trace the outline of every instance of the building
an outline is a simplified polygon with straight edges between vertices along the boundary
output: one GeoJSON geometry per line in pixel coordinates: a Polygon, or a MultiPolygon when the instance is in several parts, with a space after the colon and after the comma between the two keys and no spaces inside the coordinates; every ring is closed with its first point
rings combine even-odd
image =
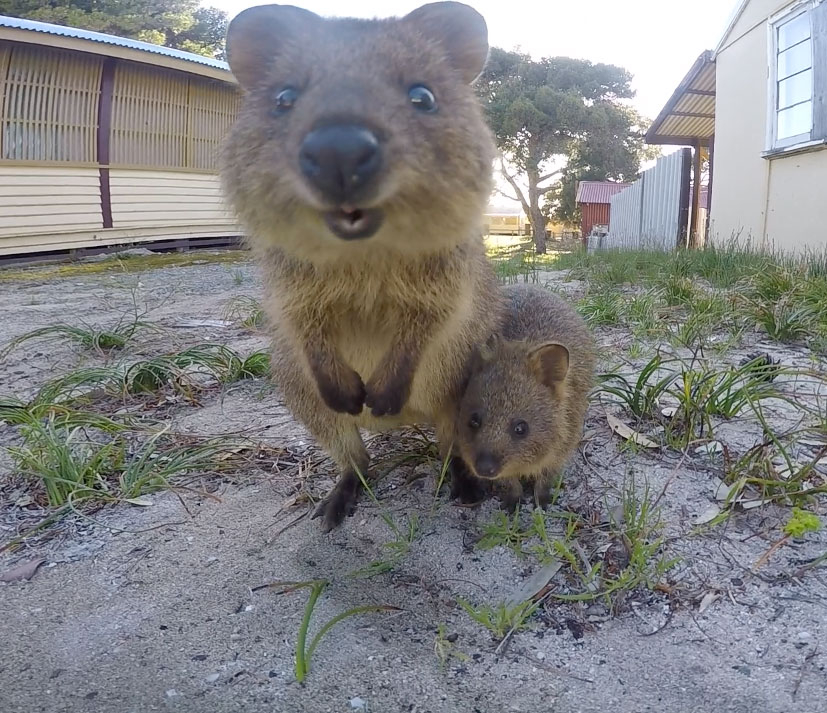
{"type": "Polygon", "coordinates": [[[528,223],[525,215],[521,208],[518,204],[508,205],[495,205],[491,204],[487,208],[484,218],[484,225],[486,234],[491,235],[520,235],[525,233],[528,223]]]}
{"type": "Polygon", "coordinates": [[[205,240],[237,235],[241,232],[222,202],[217,172],[217,150],[239,107],[240,96],[227,64],[212,59],[128,39],[42,23],[0,16],[0,255],[68,250],[137,242],[192,239],[205,240]]]}
{"type": "Polygon", "coordinates": [[[594,226],[608,226],[610,221],[610,206],[612,197],[632,184],[626,183],[587,181],[580,181],[577,186],[576,201],[581,211],[581,238],[585,240],[592,231],[594,226]]]}
{"type": "MultiPolygon", "coordinates": [[[[734,240],[766,248],[791,251],[823,250],[827,244],[827,201],[823,200],[827,181],[827,0],[740,0],[716,50],[704,53],[686,76],[646,136],[649,143],[695,147],[697,169],[708,151],[710,204],[708,228],[710,239],[723,243],[734,240]]],[[[692,209],[697,214],[701,207],[698,200],[692,209]]]]}

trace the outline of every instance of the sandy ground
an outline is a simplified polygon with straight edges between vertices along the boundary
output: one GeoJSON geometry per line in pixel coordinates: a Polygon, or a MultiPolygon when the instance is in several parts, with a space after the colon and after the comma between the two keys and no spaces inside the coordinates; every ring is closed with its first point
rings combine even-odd
{"type": "MultiPolygon", "coordinates": [[[[590,412],[582,451],[568,469],[566,490],[558,504],[606,520],[632,482],[638,497],[659,496],[665,556],[681,558],[663,579],[665,592],[637,588],[612,612],[602,604],[550,600],[502,647],[457,604],[460,597],[476,605],[500,603],[541,569],[536,557],[520,556],[501,544],[487,551],[474,544],[498,511],[495,500],[471,510],[434,495],[440,465],[421,460],[398,467],[376,485],[379,506],[365,499],[341,529],[324,536],[297,494],[324,494],[336,472],[281,404],[277,390],[261,380],[203,397],[199,406],[174,402],[163,414],[182,434],[239,433],[280,452],[232,478],[206,478],[192,494],[154,493],[148,506],[113,505],[85,517],[69,516],[0,555],[0,574],[37,558],[45,561],[30,580],[0,584],[0,709],[3,713],[185,711],[492,713],[496,711],[732,713],[827,712],[827,573],[824,568],[801,572],[801,565],[825,552],[827,541],[823,531],[783,547],[755,573],[752,566],[777,538],[787,512],[770,505],[734,515],[720,527],[698,531],[691,521],[713,503],[721,465],[709,456],[660,451],[636,453],[622,447],[597,403],[590,412]],[[256,588],[274,581],[330,580],[312,616],[311,635],[334,615],[356,606],[389,605],[399,610],[346,618],[321,640],[303,686],[293,678],[294,649],[308,593],[256,588]],[[403,526],[415,515],[420,529],[409,550],[388,573],[353,575],[386,554],[394,537],[382,515],[403,526]]],[[[132,357],[205,341],[218,341],[245,353],[266,346],[266,337],[234,325],[180,326],[188,321],[221,319],[222,308],[232,296],[258,294],[258,275],[242,255],[237,263],[207,263],[142,272],[0,282],[1,342],[55,322],[110,324],[138,303],[146,318],[168,329],[141,339],[128,349],[132,357]]],[[[53,341],[19,348],[0,364],[0,394],[28,395],[45,380],[94,359],[53,341]]],[[[46,515],[17,474],[8,453],[0,452],[0,544],[10,540],[46,515]]],[[[411,434],[391,434],[373,441],[374,453],[413,452],[411,434]]],[[[612,328],[600,331],[605,368],[629,335],[612,328]]],[[[761,430],[747,421],[729,424],[734,443],[751,444],[761,430]]],[[[812,357],[800,349],[760,345],[790,363],[808,363],[812,357]]],[[[558,592],[576,592],[576,584],[562,570],[551,579],[558,592]]],[[[16,429],[0,424],[0,447],[20,442],[16,429]]],[[[556,274],[545,276],[561,290],[576,292],[579,287],[556,274]]]]}

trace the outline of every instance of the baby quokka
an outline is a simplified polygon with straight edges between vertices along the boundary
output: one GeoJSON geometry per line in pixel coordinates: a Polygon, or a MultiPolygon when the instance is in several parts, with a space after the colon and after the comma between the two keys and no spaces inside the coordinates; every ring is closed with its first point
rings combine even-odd
{"type": "Polygon", "coordinates": [[[565,301],[542,287],[515,285],[504,288],[508,310],[501,329],[478,348],[472,360],[469,381],[459,404],[455,441],[464,463],[479,482],[455,467],[454,494],[467,502],[479,498],[482,481],[494,482],[499,488],[504,508],[513,509],[518,505],[522,494],[521,478],[533,481],[535,502],[543,508],[549,503],[551,484],[561,476],[564,467],[580,441],[594,372],[595,352],[593,339],[583,320],[565,301]]]}

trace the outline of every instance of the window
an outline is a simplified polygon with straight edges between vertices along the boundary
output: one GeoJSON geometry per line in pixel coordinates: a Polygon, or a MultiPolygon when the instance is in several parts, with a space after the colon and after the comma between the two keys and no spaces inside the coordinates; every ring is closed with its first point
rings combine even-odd
{"type": "Polygon", "coordinates": [[[819,93],[827,79],[827,69],[817,61],[827,44],[827,36],[824,32],[824,18],[827,14],[827,3],[820,0],[805,0],[795,4],[792,10],[770,23],[770,70],[770,118],[768,134],[768,151],[788,149],[824,138],[820,133],[825,120],[819,115],[825,111],[823,100],[819,102],[819,93]]]}

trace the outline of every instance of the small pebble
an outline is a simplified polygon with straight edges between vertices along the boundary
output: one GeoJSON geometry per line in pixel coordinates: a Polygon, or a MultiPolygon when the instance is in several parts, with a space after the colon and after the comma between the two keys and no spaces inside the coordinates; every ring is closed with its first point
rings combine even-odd
{"type": "Polygon", "coordinates": [[[164,693],[166,693],[166,697],[171,698],[178,696],[179,694],[176,689],[169,689],[164,693]]]}
{"type": "Polygon", "coordinates": [[[205,678],[205,679],[207,683],[215,683],[220,677],[220,673],[214,673],[209,675],[205,678]]]}
{"type": "Polygon", "coordinates": [[[351,709],[356,710],[363,710],[365,707],[365,701],[359,697],[355,697],[349,700],[351,709]]]}
{"type": "Polygon", "coordinates": [[[538,651],[536,655],[536,657],[538,660],[542,661],[544,660],[546,656],[544,652],[540,651],[538,651]]]}

